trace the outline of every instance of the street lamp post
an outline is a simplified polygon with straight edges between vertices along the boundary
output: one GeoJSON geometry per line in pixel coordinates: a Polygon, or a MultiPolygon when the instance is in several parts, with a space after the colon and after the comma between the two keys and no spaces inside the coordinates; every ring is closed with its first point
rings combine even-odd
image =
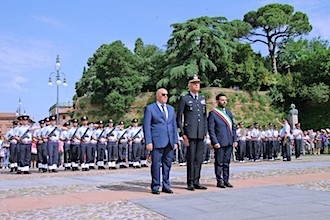
{"type": "Polygon", "coordinates": [[[66,77],[65,79],[65,74],[62,72],[60,72],[61,68],[60,60],[59,55],[58,56],[57,54],[55,67],[56,73],[54,72],[50,73],[49,79],[48,81],[48,85],[51,86],[52,86],[52,75],[55,74],[56,74],[56,82],[57,90],[56,107],[56,124],[59,124],[59,87],[61,84],[65,87],[67,86],[66,77]],[[60,78],[61,73],[63,76],[63,84],[61,81],[61,76],[60,78]]]}
{"type": "MultiPolygon", "coordinates": [[[[19,98],[19,105],[16,111],[16,115],[15,113],[16,116],[21,116],[22,114],[22,110],[21,106],[22,102],[21,103],[21,98],[19,98]]],[[[23,108],[24,112],[23,114],[25,115],[26,113],[24,109],[23,108]]]]}

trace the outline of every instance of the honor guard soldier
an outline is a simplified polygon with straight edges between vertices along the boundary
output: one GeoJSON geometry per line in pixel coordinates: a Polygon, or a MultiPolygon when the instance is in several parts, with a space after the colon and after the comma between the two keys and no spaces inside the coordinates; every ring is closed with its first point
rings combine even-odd
{"type": "Polygon", "coordinates": [[[19,174],[22,173],[26,174],[30,174],[29,168],[30,164],[31,155],[32,137],[32,130],[34,130],[28,124],[29,116],[25,115],[23,115],[18,118],[18,119],[21,123],[21,125],[17,131],[16,138],[19,142],[19,152],[18,169],[17,173],[19,174]]]}
{"type": "Polygon", "coordinates": [[[267,146],[268,138],[266,136],[267,127],[268,126],[264,125],[263,124],[262,129],[260,133],[261,143],[260,141],[261,148],[261,152],[263,157],[263,161],[264,160],[268,159],[268,153],[267,146]]]}
{"type": "Polygon", "coordinates": [[[260,146],[260,136],[261,134],[259,129],[259,125],[256,121],[254,124],[254,127],[251,132],[252,145],[252,149],[253,157],[254,162],[259,162],[260,160],[260,150],[259,152],[260,146]]]}
{"type": "Polygon", "coordinates": [[[132,121],[133,125],[132,129],[131,127],[129,139],[132,143],[133,159],[133,167],[136,168],[140,168],[141,166],[140,161],[141,163],[141,155],[142,145],[141,143],[143,139],[143,131],[142,127],[138,126],[138,119],[136,118],[135,117],[132,121]]]}
{"type": "Polygon", "coordinates": [[[119,129],[117,132],[118,146],[118,150],[119,162],[120,168],[127,168],[126,163],[127,152],[128,134],[128,129],[124,129],[124,122],[122,121],[120,121],[118,125],[119,125],[119,129]]]}
{"type": "Polygon", "coordinates": [[[39,161],[40,159],[41,166],[39,167],[39,171],[47,172],[48,168],[48,138],[46,137],[47,129],[48,129],[50,125],[50,121],[49,117],[47,117],[44,119],[45,125],[40,130],[40,135],[39,133],[41,140],[42,138],[42,143],[40,148],[40,152],[38,149],[38,156],[40,156],[39,161]]]}
{"type": "Polygon", "coordinates": [[[204,186],[200,185],[200,181],[201,167],[203,161],[204,143],[203,141],[207,131],[206,100],[204,96],[199,94],[198,93],[200,89],[200,79],[195,75],[189,79],[189,92],[186,96],[181,96],[180,98],[177,116],[177,123],[179,130],[179,135],[183,137],[185,144],[187,147],[187,189],[192,191],[196,189],[208,189],[204,186]]]}
{"type": "Polygon", "coordinates": [[[274,152],[274,146],[273,135],[274,131],[273,128],[273,124],[271,123],[268,124],[268,129],[266,131],[267,146],[268,158],[269,161],[273,161],[274,160],[273,156],[274,152]]]}
{"type": "Polygon", "coordinates": [[[274,125],[273,135],[274,151],[274,156],[273,154],[274,160],[279,160],[279,156],[278,158],[280,151],[280,142],[279,144],[280,137],[278,129],[278,126],[276,125],[274,125]]]}
{"type": "Polygon", "coordinates": [[[102,120],[99,121],[95,123],[99,126],[98,127],[94,132],[91,138],[97,142],[97,163],[98,169],[105,169],[104,164],[105,153],[106,143],[107,145],[106,140],[104,124],[102,120]]]}
{"type": "Polygon", "coordinates": [[[13,121],[12,124],[13,124],[13,128],[9,129],[6,133],[5,138],[10,144],[10,154],[9,158],[10,166],[9,164],[10,169],[10,173],[11,172],[17,171],[18,164],[17,155],[18,147],[18,143],[16,139],[15,138],[15,133],[17,133],[18,127],[18,121],[13,121]]]}
{"type": "Polygon", "coordinates": [[[69,122],[65,122],[63,126],[69,130],[63,130],[61,133],[60,138],[60,139],[63,143],[64,162],[64,169],[66,170],[70,170],[71,164],[71,159],[70,142],[69,131],[70,124],[69,122]]]}
{"type": "Polygon", "coordinates": [[[105,136],[107,137],[107,143],[108,163],[109,169],[116,169],[116,162],[118,159],[118,154],[117,135],[117,130],[115,126],[114,128],[114,123],[113,119],[109,119],[108,122],[108,126],[105,132],[105,136]]]}
{"type": "Polygon", "coordinates": [[[71,165],[72,171],[74,171],[78,170],[80,150],[80,141],[78,138],[78,128],[79,130],[78,124],[78,120],[73,118],[74,119],[71,119],[72,126],[69,130],[70,149],[71,153],[71,165]]]}
{"type": "Polygon", "coordinates": [[[48,148],[48,171],[51,172],[57,172],[58,163],[59,159],[59,147],[60,133],[62,129],[62,126],[58,125],[56,125],[56,116],[49,116],[50,124],[47,129],[45,136],[48,140],[48,145],[47,150],[48,148]]]}
{"type": "Polygon", "coordinates": [[[37,145],[37,156],[38,170],[39,172],[42,171],[43,164],[42,163],[42,147],[43,141],[41,133],[42,130],[45,126],[45,122],[44,120],[40,120],[38,121],[40,128],[40,129],[35,130],[33,134],[33,138],[37,145]]]}
{"type": "Polygon", "coordinates": [[[282,126],[282,129],[280,135],[282,139],[282,151],[283,161],[291,161],[291,157],[290,142],[290,137],[291,133],[290,130],[290,126],[287,120],[288,119],[283,118],[282,120],[283,122],[281,123],[277,118],[277,122],[282,126]]]}
{"type": "Polygon", "coordinates": [[[237,130],[236,131],[238,139],[238,151],[239,159],[238,157],[239,162],[245,162],[244,157],[245,159],[246,147],[246,134],[247,132],[245,128],[244,127],[244,122],[239,122],[238,125],[239,126],[237,130]]]}
{"type": "Polygon", "coordinates": [[[81,144],[80,145],[80,160],[82,171],[89,171],[89,165],[88,161],[91,161],[91,157],[95,158],[95,155],[92,155],[90,144],[91,138],[93,132],[91,128],[88,125],[88,118],[87,116],[83,116],[81,119],[82,125],[78,130],[77,135],[80,140],[81,144]],[[85,156],[86,154],[86,158],[85,156]]]}
{"type": "Polygon", "coordinates": [[[87,158],[87,162],[89,167],[89,169],[95,169],[95,158],[97,147],[97,140],[96,140],[92,138],[95,131],[98,129],[99,125],[98,123],[89,122],[88,125],[90,131],[92,131],[92,134],[90,142],[89,149],[86,150],[90,151],[90,153],[91,157],[87,158]]]}

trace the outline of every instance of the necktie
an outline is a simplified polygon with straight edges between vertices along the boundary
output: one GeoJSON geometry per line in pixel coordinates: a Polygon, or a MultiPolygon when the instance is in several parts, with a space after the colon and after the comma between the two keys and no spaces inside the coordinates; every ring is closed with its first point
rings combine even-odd
{"type": "Polygon", "coordinates": [[[165,111],[165,107],[163,103],[161,106],[162,107],[162,111],[164,115],[166,120],[167,120],[166,112],[165,111]]]}

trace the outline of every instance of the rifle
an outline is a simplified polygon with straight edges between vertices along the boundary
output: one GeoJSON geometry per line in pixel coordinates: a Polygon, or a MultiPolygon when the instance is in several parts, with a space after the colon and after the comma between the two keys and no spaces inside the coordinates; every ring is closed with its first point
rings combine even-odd
{"type": "Polygon", "coordinates": [[[121,138],[122,140],[124,136],[127,132],[127,128],[125,131],[118,140],[119,143],[121,140],[121,138]]]}
{"type": "Polygon", "coordinates": [[[27,133],[29,132],[29,127],[25,132],[20,138],[21,139],[23,139],[27,137],[27,133]]]}
{"type": "Polygon", "coordinates": [[[103,129],[101,133],[98,137],[97,140],[99,141],[101,139],[103,132],[104,134],[105,129],[103,129]]]}
{"type": "Polygon", "coordinates": [[[73,140],[75,137],[75,135],[78,129],[78,127],[77,127],[70,140],[70,141],[74,141],[73,140]]]}
{"type": "Polygon", "coordinates": [[[57,135],[54,135],[54,133],[57,129],[56,125],[55,128],[51,131],[52,132],[48,134],[47,138],[49,138],[57,135]]]}
{"type": "Polygon", "coordinates": [[[107,137],[109,137],[115,129],[117,127],[113,127],[113,128],[107,135],[107,137]]]}
{"type": "Polygon", "coordinates": [[[84,139],[86,135],[88,130],[89,130],[89,127],[88,127],[82,136],[81,139],[84,139]]]}
{"type": "Polygon", "coordinates": [[[142,128],[142,126],[137,133],[131,138],[134,139],[135,139],[137,135],[141,132],[142,128]]]}

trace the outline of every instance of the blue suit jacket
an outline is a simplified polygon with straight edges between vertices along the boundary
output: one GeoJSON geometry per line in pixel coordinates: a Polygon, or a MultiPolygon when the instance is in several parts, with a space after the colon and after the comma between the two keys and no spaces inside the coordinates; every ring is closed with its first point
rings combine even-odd
{"type": "Polygon", "coordinates": [[[167,104],[168,115],[168,119],[166,120],[165,116],[159,108],[156,103],[146,106],[144,114],[143,126],[145,138],[145,144],[149,144],[152,143],[154,148],[163,148],[170,144],[173,149],[174,145],[178,143],[178,132],[175,114],[175,111],[173,107],[167,104]]]}
{"type": "Polygon", "coordinates": [[[226,112],[232,121],[233,126],[232,131],[231,133],[230,128],[227,124],[226,124],[224,120],[213,111],[210,111],[208,118],[208,128],[209,134],[211,141],[211,143],[213,146],[218,143],[222,146],[230,146],[234,143],[232,142],[237,142],[237,137],[236,130],[234,125],[232,113],[228,110],[226,108],[226,112]]]}

